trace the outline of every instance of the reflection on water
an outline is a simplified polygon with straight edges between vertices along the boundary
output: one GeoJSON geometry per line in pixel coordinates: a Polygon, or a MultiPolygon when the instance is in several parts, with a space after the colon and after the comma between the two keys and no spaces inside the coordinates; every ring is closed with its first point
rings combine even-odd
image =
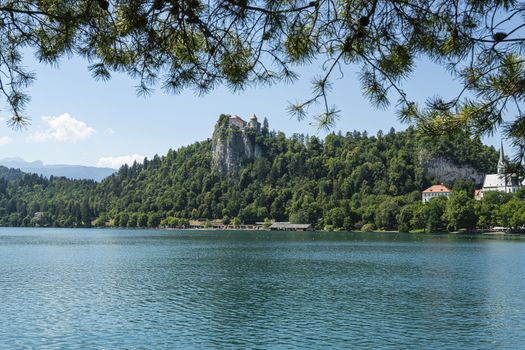
{"type": "Polygon", "coordinates": [[[409,348],[470,349],[525,348],[524,264],[525,242],[394,234],[232,232],[211,232],[37,229],[0,229],[0,342],[2,348],[120,348],[124,349],[223,348],[409,348]]]}

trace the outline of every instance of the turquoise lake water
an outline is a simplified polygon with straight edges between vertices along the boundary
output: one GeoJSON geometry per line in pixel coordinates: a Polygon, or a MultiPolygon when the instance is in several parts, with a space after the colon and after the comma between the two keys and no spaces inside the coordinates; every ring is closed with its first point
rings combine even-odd
{"type": "Polygon", "coordinates": [[[525,241],[513,241],[444,236],[424,236],[401,234],[245,232],[196,232],[143,230],[17,229],[1,228],[0,236],[0,349],[162,349],[211,348],[332,349],[337,348],[390,349],[525,349],[525,241]]]}

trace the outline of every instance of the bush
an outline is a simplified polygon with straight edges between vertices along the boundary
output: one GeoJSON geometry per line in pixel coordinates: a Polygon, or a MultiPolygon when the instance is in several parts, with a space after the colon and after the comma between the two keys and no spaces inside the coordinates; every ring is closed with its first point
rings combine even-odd
{"type": "Polygon", "coordinates": [[[375,230],[375,226],[373,224],[367,223],[362,226],[361,231],[366,232],[373,232],[375,230]]]}
{"type": "Polygon", "coordinates": [[[94,219],[93,226],[99,227],[103,227],[107,225],[106,224],[108,220],[108,218],[106,214],[103,214],[100,216],[95,220],[94,219]]]}
{"type": "Polygon", "coordinates": [[[241,224],[241,220],[237,217],[235,217],[234,219],[233,217],[232,224],[232,225],[237,226],[241,224]]]}
{"type": "Polygon", "coordinates": [[[269,218],[265,218],[264,221],[263,226],[265,229],[269,228],[272,224],[271,220],[269,218]]]}

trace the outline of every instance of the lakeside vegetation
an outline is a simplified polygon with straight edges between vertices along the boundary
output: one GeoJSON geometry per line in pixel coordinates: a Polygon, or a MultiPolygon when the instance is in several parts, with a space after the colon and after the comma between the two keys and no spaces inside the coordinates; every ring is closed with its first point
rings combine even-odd
{"type": "Polygon", "coordinates": [[[124,165],[118,172],[99,183],[87,180],[72,180],[54,177],[48,178],[4,169],[4,178],[0,180],[0,222],[1,226],[112,227],[166,227],[185,226],[191,220],[205,220],[221,219],[222,223],[251,224],[257,221],[274,220],[313,224],[317,229],[336,230],[422,230],[433,231],[469,229],[502,226],[516,229],[525,224],[525,192],[521,191],[515,194],[487,193],[482,201],[473,200],[475,185],[472,181],[459,180],[449,184],[453,191],[449,199],[437,198],[423,205],[420,191],[437,180],[426,177],[419,160],[421,154],[447,158],[458,164],[470,165],[480,172],[493,172],[498,157],[495,150],[465,136],[443,137],[436,140],[422,137],[412,128],[399,132],[391,131],[370,136],[365,132],[330,134],[323,141],[314,136],[298,134],[287,137],[282,133],[264,131],[259,137],[264,157],[246,162],[235,177],[222,177],[211,169],[211,140],[196,143],[130,166],[124,165]]]}

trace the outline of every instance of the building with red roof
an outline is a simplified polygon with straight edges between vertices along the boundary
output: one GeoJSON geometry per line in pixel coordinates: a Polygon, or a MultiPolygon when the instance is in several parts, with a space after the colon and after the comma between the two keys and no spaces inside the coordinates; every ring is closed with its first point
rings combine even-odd
{"type": "Polygon", "coordinates": [[[447,197],[451,194],[451,190],[445,186],[441,184],[439,185],[434,185],[430,187],[423,191],[422,192],[422,202],[425,203],[429,201],[430,199],[441,196],[445,196],[447,197]]]}
{"type": "Polygon", "coordinates": [[[229,117],[229,125],[234,125],[241,129],[246,128],[244,127],[248,124],[243,119],[236,115],[229,117]]]}

